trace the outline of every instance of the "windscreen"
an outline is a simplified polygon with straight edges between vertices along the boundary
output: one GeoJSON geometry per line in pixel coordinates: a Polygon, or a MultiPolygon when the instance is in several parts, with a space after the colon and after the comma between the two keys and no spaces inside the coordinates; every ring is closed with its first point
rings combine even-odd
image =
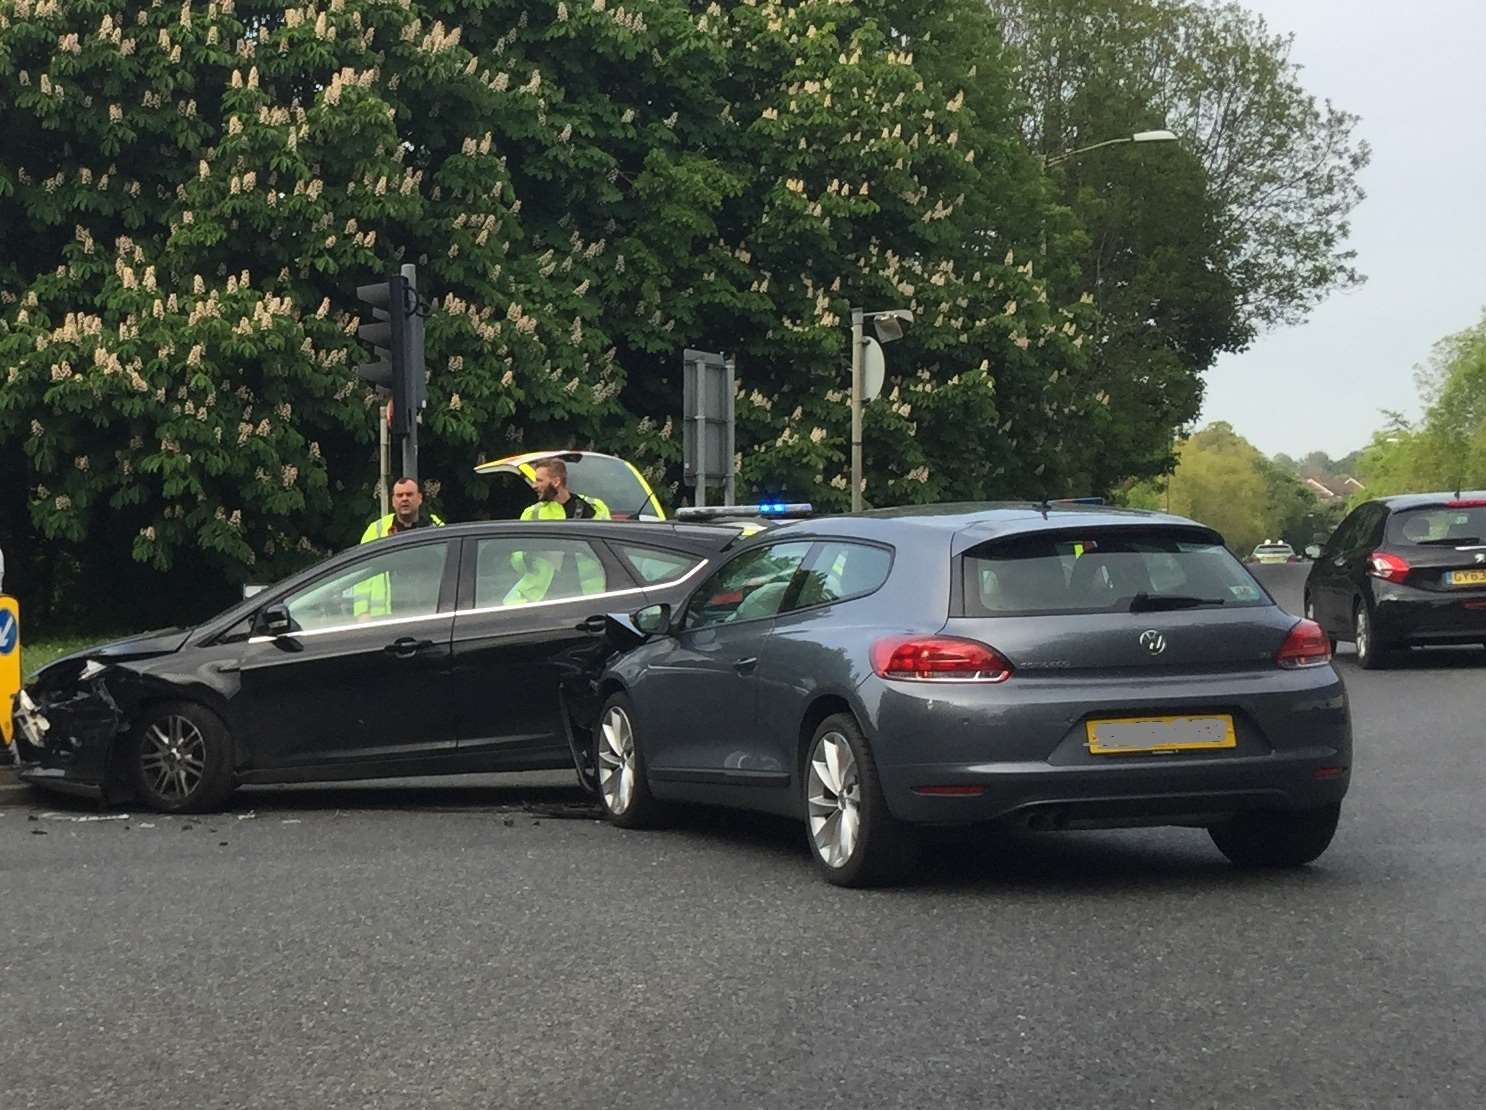
{"type": "Polygon", "coordinates": [[[965,612],[969,616],[1151,611],[1209,607],[1255,606],[1269,604],[1269,598],[1223,545],[1199,532],[1164,530],[1117,531],[1096,529],[1082,534],[1061,533],[1037,534],[989,542],[962,556],[965,612]]]}
{"type": "Polygon", "coordinates": [[[1441,546],[1462,546],[1486,543],[1486,504],[1456,507],[1438,505],[1398,511],[1391,516],[1387,526],[1386,542],[1392,545],[1441,546]]]}

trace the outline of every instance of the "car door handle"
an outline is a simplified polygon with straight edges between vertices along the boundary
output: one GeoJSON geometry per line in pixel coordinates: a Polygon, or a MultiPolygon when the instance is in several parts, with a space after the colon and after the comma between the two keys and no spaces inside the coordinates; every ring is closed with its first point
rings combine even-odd
{"type": "Polygon", "coordinates": [[[411,637],[401,637],[383,647],[385,652],[399,658],[409,658],[423,651],[433,648],[435,645],[433,640],[418,640],[411,637]]]}
{"type": "Polygon", "coordinates": [[[594,615],[587,618],[575,626],[576,631],[592,634],[601,634],[605,632],[607,627],[606,618],[602,615],[594,615]]]}
{"type": "Polygon", "coordinates": [[[1337,557],[1332,560],[1334,566],[1343,567],[1346,565],[1347,561],[1345,557],[1337,557]]]}
{"type": "Polygon", "coordinates": [[[750,657],[744,659],[736,660],[733,665],[734,670],[741,675],[751,674],[755,670],[758,661],[757,657],[750,657]]]}

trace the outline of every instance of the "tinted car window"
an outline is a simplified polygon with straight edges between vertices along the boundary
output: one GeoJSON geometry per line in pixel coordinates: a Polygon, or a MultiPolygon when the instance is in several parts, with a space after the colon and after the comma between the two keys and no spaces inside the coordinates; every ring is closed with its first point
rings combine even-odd
{"type": "Polygon", "coordinates": [[[1117,612],[1160,607],[1186,607],[1195,603],[1230,606],[1267,605],[1266,595],[1222,544],[1183,535],[1155,531],[1137,534],[1100,532],[1083,535],[1033,535],[988,543],[963,556],[965,608],[968,615],[985,616],[1042,613],[1117,612]]]}
{"type": "Polygon", "coordinates": [[[1367,505],[1350,513],[1337,527],[1325,546],[1327,555],[1339,555],[1349,550],[1360,533],[1367,505]]]}
{"type": "Polygon", "coordinates": [[[295,628],[302,631],[436,613],[449,546],[446,542],[390,550],[352,565],[289,596],[284,600],[295,628]]]}
{"type": "Polygon", "coordinates": [[[892,563],[892,555],[888,550],[870,545],[845,542],[823,542],[804,577],[798,600],[791,608],[803,608],[866,594],[876,590],[885,581],[892,563]]]}
{"type": "Polygon", "coordinates": [[[1451,507],[1445,506],[1429,506],[1395,512],[1388,522],[1386,536],[1389,543],[1397,545],[1431,545],[1448,546],[1486,543],[1486,506],[1451,507]]]}
{"type": "Polygon", "coordinates": [[[585,540],[538,536],[509,536],[481,540],[477,543],[475,608],[505,607],[584,596],[604,592],[608,587],[607,575],[602,561],[592,545],[585,540]]]}
{"type": "Polygon", "coordinates": [[[637,576],[642,583],[649,585],[670,581],[682,576],[702,560],[699,556],[627,544],[611,544],[620,555],[626,564],[637,576]]]}
{"type": "Polygon", "coordinates": [[[704,584],[690,600],[683,622],[683,629],[688,630],[727,623],[771,617],[779,611],[797,571],[813,544],[808,541],[769,545],[744,552],[725,565],[704,584]]]}

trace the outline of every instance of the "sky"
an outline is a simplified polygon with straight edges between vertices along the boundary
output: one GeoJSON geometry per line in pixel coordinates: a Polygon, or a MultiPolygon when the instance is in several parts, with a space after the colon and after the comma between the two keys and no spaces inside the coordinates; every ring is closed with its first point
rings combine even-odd
{"type": "Polygon", "coordinates": [[[1414,418],[1421,413],[1413,369],[1427,361],[1434,342],[1479,321],[1486,306],[1486,4],[1479,0],[1417,0],[1407,5],[1370,0],[1243,0],[1244,6],[1263,15],[1273,31],[1295,33],[1292,60],[1302,66],[1301,79],[1308,91],[1362,117],[1355,133],[1372,146],[1372,161],[1359,180],[1368,195],[1352,213],[1350,243],[1368,280],[1360,289],[1330,295],[1303,324],[1267,333],[1241,354],[1223,356],[1209,372],[1200,424],[1224,420],[1267,455],[1284,452],[1297,458],[1319,449],[1336,459],[1367,444],[1387,408],[1414,418]]]}

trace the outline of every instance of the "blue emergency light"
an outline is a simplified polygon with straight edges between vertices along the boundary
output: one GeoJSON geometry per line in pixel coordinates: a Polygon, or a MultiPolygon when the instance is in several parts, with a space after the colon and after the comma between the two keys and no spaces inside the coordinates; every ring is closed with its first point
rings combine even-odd
{"type": "Polygon", "coordinates": [[[682,521],[700,521],[742,517],[803,518],[814,515],[812,503],[792,503],[780,501],[770,501],[748,505],[691,507],[677,509],[673,514],[675,519],[682,521]]]}

